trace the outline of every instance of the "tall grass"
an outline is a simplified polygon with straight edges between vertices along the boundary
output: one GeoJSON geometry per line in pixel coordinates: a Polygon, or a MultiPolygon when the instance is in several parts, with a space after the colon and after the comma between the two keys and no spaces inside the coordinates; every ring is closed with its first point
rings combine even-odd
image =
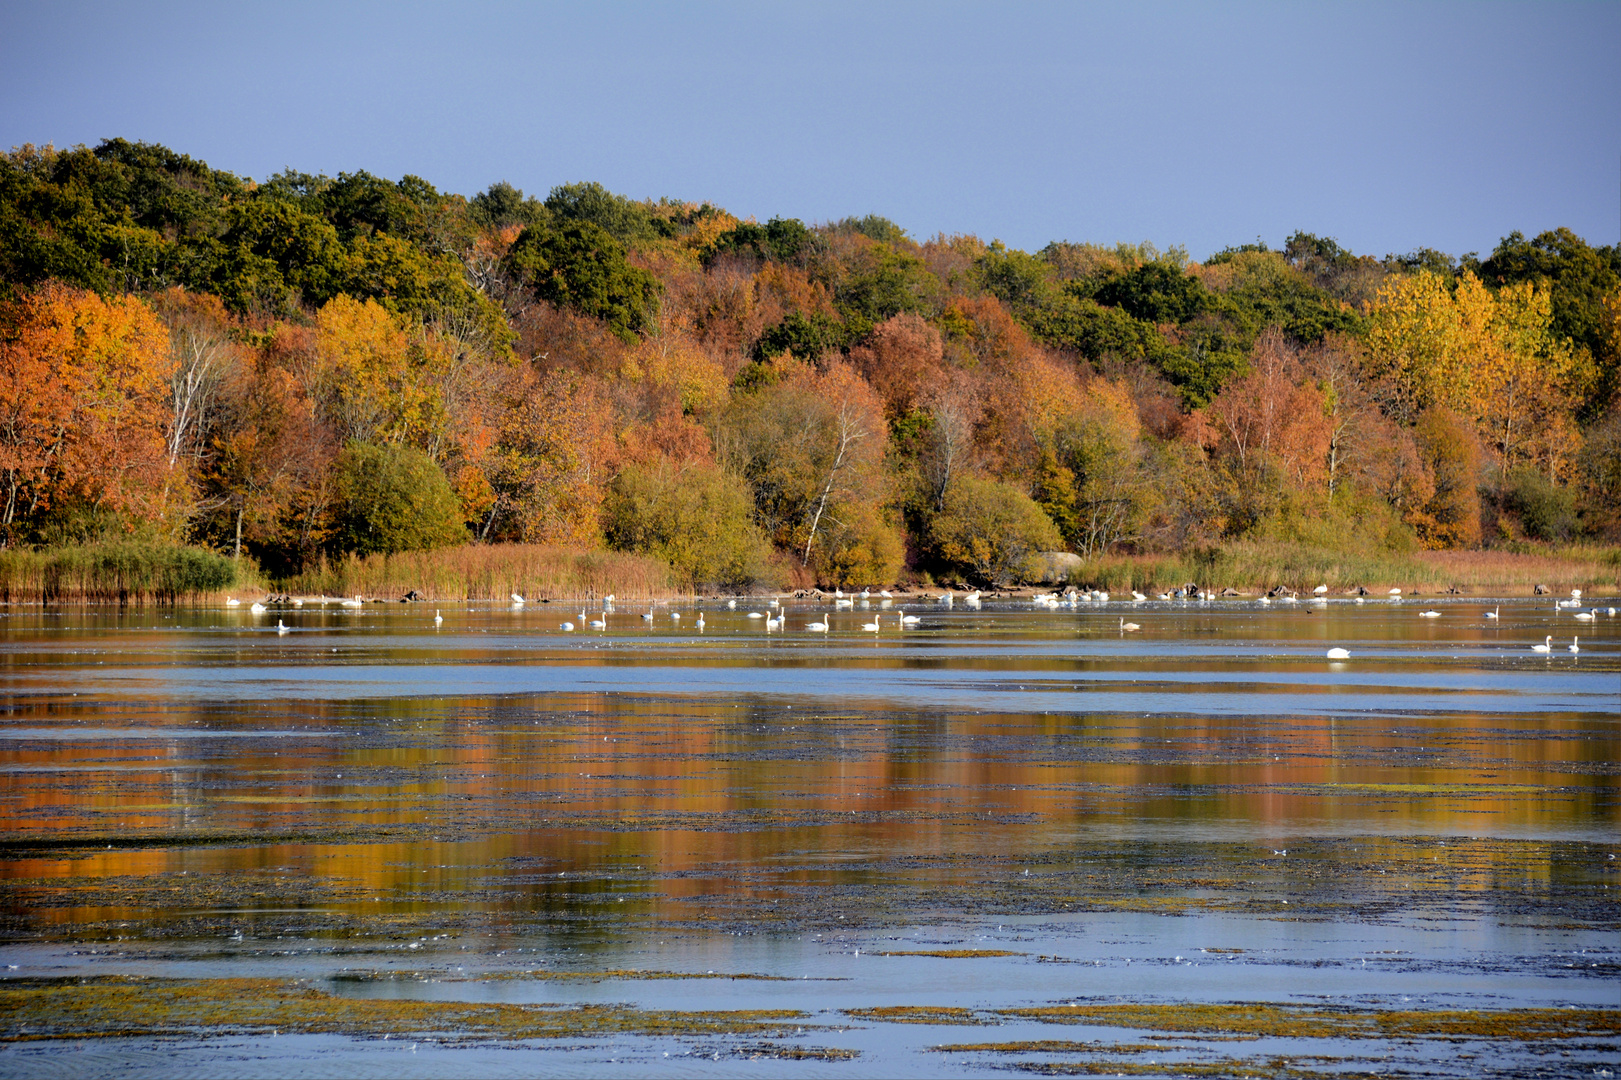
{"type": "Polygon", "coordinates": [[[312,568],[276,583],[280,590],[299,595],[401,597],[413,590],[431,600],[504,599],[514,592],[532,597],[583,598],[613,594],[623,598],[658,598],[676,594],[669,565],[653,557],[619,552],[539,545],[499,544],[463,546],[433,550],[326,559],[312,568]]]}
{"type": "Polygon", "coordinates": [[[1191,582],[1204,588],[1258,591],[1281,585],[1302,589],[1325,583],[1332,591],[1364,587],[1374,592],[1396,587],[1437,591],[1454,587],[1467,590],[1531,590],[1537,583],[1560,589],[1573,587],[1610,592],[1621,590],[1621,549],[1572,546],[1521,551],[1347,552],[1276,542],[1236,542],[1219,548],[1164,555],[1109,555],[1086,561],[1069,575],[1070,583],[1114,591],[1168,589],[1191,582]]]}
{"type": "Polygon", "coordinates": [[[131,543],[56,548],[44,550],[11,549],[0,551],[0,601],[50,603],[68,602],[171,603],[196,598],[232,587],[238,580],[237,566],[231,560],[206,549],[168,545],[131,543]]]}

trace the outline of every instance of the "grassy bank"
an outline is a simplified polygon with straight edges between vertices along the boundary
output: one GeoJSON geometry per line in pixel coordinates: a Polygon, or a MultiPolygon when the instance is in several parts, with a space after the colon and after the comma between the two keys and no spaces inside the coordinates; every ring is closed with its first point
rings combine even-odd
{"type": "Polygon", "coordinates": [[[77,602],[170,603],[201,598],[236,586],[239,578],[234,561],[206,549],[154,544],[124,544],[59,548],[41,551],[12,549],[0,551],[0,603],[73,603],[77,602]]]}
{"type": "Polygon", "coordinates": [[[499,600],[517,592],[529,597],[584,598],[613,594],[625,598],[657,598],[676,595],[669,566],[660,560],[636,554],[538,545],[500,544],[487,546],[473,545],[389,555],[349,556],[325,560],[309,570],[276,583],[277,589],[296,595],[364,596],[398,598],[413,590],[432,600],[499,600]]]}
{"type": "Polygon", "coordinates": [[[1190,582],[1219,590],[1229,587],[1244,591],[1264,590],[1279,585],[1308,589],[1322,583],[1337,591],[1362,586],[1378,593],[1393,587],[1433,593],[1455,587],[1470,592],[1530,593],[1539,583],[1562,592],[1577,586],[1590,593],[1615,593],[1621,586],[1621,549],[1593,547],[1548,548],[1524,551],[1443,551],[1347,553],[1286,544],[1236,543],[1216,549],[1168,555],[1113,555],[1084,562],[1070,577],[1071,583],[1114,591],[1168,589],[1190,582]]]}

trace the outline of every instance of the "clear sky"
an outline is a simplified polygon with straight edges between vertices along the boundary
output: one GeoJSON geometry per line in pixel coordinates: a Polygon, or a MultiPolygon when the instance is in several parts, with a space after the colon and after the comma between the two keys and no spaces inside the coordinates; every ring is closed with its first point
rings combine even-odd
{"type": "Polygon", "coordinates": [[[1054,239],[1184,244],[1195,257],[1258,237],[1275,244],[1297,228],[1334,237],[1357,253],[1489,251],[1503,234],[1568,226],[1594,243],[1616,243],[1621,230],[1621,3],[904,3],[894,0],[812,3],[228,3],[7,2],[0,6],[0,143],[94,144],[107,136],[157,142],[254,179],[279,171],[416,173],[443,189],[471,195],[502,178],[542,197],[556,183],[593,179],[622,194],[709,201],[744,216],[825,220],[877,212],[916,236],[964,232],[1033,250],[1054,239]]]}

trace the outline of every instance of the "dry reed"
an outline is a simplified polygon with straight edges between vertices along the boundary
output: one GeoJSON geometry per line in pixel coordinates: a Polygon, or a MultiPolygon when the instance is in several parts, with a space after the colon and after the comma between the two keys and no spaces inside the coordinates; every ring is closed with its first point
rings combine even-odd
{"type": "Polygon", "coordinates": [[[1275,543],[1242,542],[1206,551],[1159,555],[1110,555],[1086,561],[1068,576],[1071,583],[1117,591],[1131,589],[1169,589],[1191,582],[1207,588],[1258,591],[1281,585],[1299,589],[1325,584],[1337,592],[1362,587],[1378,593],[1393,587],[1434,592],[1454,588],[1464,591],[1531,591],[1537,584],[1561,591],[1578,586],[1589,594],[1621,592],[1621,549],[1577,546],[1519,551],[1435,551],[1354,553],[1275,543]]]}
{"type": "Polygon", "coordinates": [[[629,553],[540,545],[470,545],[435,550],[324,559],[312,568],[276,583],[282,591],[302,595],[400,597],[413,591],[430,600],[501,600],[516,592],[525,596],[564,599],[598,598],[611,594],[628,599],[664,598],[676,594],[669,565],[653,557],[629,553]]]}

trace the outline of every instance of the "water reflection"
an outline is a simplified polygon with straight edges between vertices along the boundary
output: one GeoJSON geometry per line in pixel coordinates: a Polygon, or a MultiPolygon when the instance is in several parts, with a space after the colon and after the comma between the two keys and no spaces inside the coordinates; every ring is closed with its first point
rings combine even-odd
{"type": "MultiPolygon", "coordinates": [[[[1621,656],[1609,621],[1587,627],[1581,658],[1529,654],[1558,618],[1538,606],[1505,604],[1500,622],[1484,621],[1477,601],[1424,621],[1412,605],[1335,605],[1286,613],[1239,605],[1133,607],[1144,632],[1123,638],[1116,609],[1040,612],[1024,606],[929,611],[917,632],[811,635],[796,629],[826,609],[789,607],[787,633],[767,635],[741,611],[707,609],[705,634],[623,614],[604,635],[558,632],[555,612],[444,608],[443,630],[419,607],[279,613],[295,631],[278,638],[274,621],[218,612],[5,612],[0,624],[1,895],[8,939],[78,944],[110,937],[187,949],[167,962],[223,953],[280,970],[275,938],[321,943],[322,956],[409,936],[435,957],[439,940],[503,942],[506,949],[586,948],[617,965],[722,935],[768,939],[780,965],[803,965],[833,935],[898,933],[921,922],[978,935],[1014,923],[1070,951],[1117,919],[1306,920],[1305,935],[1326,950],[1344,928],[1430,919],[1476,926],[1477,973],[1504,967],[1508,927],[1614,927],[1621,656]],[[1351,661],[1327,663],[1327,644],[1349,648],[1351,661]]],[[[504,951],[472,950],[486,968],[504,951]]]]}

